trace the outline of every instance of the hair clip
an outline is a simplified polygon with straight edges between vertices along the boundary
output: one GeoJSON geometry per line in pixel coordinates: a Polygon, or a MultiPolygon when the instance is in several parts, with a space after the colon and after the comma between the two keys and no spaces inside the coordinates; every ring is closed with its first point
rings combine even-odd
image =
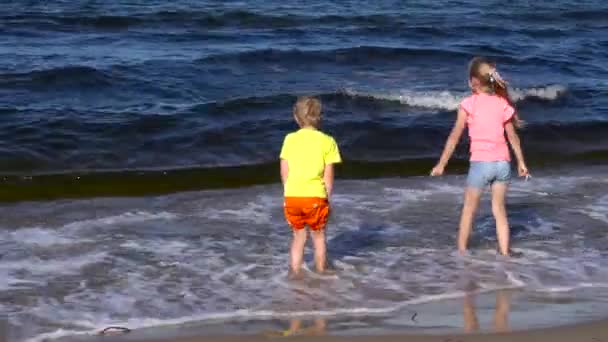
{"type": "Polygon", "coordinates": [[[492,69],[489,74],[489,81],[492,83],[498,82],[501,83],[506,83],[502,78],[498,71],[496,69],[492,69]]]}

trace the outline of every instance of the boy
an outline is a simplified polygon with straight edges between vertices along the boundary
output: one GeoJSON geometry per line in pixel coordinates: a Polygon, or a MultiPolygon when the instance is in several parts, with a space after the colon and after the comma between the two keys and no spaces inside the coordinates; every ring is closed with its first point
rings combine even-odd
{"type": "Polygon", "coordinates": [[[307,237],[305,226],[310,227],[315,253],[315,263],[316,271],[320,273],[325,272],[326,260],[326,249],[324,229],[328,219],[330,209],[328,200],[332,192],[334,177],[334,171],[333,164],[342,162],[336,141],[330,136],[319,131],[321,120],[321,102],[313,97],[299,97],[293,109],[293,117],[301,129],[289,134],[285,137],[280,156],[280,167],[285,199],[284,204],[284,212],[286,220],[293,230],[293,236],[290,255],[290,271],[292,278],[300,275],[304,249],[307,237]]]}

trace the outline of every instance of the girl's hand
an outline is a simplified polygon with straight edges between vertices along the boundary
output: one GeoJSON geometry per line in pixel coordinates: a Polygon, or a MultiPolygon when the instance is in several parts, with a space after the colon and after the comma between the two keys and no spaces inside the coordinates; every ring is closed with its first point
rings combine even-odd
{"type": "Polygon", "coordinates": [[[434,177],[437,176],[441,176],[445,173],[444,172],[445,167],[441,165],[437,164],[432,170],[430,174],[430,175],[434,177]]]}
{"type": "Polygon", "coordinates": [[[529,172],[527,166],[523,163],[519,163],[518,166],[518,173],[520,177],[529,177],[529,172]]]}

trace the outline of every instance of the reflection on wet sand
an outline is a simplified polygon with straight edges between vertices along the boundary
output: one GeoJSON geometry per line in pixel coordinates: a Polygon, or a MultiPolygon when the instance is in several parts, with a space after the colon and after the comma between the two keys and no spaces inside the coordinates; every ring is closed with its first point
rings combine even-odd
{"type": "MultiPolygon", "coordinates": [[[[325,318],[318,318],[313,320],[311,325],[306,326],[304,320],[300,319],[291,319],[287,330],[270,331],[265,334],[270,337],[307,336],[322,336],[327,334],[327,323],[325,318]]],[[[496,298],[492,330],[494,332],[499,333],[510,332],[508,317],[509,319],[511,296],[511,291],[505,290],[500,290],[496,292],[496,298]]],[[[480,326],[476,311],[475,302],[475,297],[474,293],[467,293],[463,299],[463,307],[464,329],[464,333],[476,333],[481,331],[480,326]]]]}
{"type": "MultiPolygon", "coordinates": [[[[509,330],[508,316],[510,311],[510,299],[511,294],[510,291],[504,290],[500,290],[496,292],[496,300],[493,324],[493,331],[499,333],[504,332],[508,332],[509,330]]],[[[479,332],[480,329],[475,307],[474,298],[473,294],[468,293],[464,298],[463,314],[464,322],[464,331],[467,333],[474,333],[479,332]]]]}
{"type": "Polygon", "coordinates": [[[272,336],[285,336],[283,337],[292,336],[322,336],[326,334],[326,328],[327,326],[326,319],[318,318],[314,320],[312,325],[307,327],[303,325],[303,319],[294,319],[290,320],[290,324],[288,329],[283,331],[275,331],[267,333],[267,335],[272,336]]]}

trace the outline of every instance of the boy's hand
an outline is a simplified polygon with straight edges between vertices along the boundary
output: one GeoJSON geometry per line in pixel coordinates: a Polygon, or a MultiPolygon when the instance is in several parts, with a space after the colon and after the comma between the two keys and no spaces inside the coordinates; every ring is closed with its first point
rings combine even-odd
{"type": "Polygon", "coordinates": [[[444,172],[445,167],[443,165],[437,164],[432,170],[430,174],[430,175],[434,177],[437,176],[441,176],[445,173],[444,172]]]}
{"type": "Polygon", "coordinates": [[[524,164],[526,163],[519,163],[518,166],[518,173],[520,177],[529,177],[529,172],[527,166],[524,164]]]}

